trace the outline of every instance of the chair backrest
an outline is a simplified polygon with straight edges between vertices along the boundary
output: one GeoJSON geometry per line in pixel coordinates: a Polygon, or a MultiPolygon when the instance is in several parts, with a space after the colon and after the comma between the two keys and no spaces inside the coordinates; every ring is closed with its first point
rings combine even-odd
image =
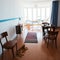
{"type": "Polygon", "coordinates": [[[50,30],[51,31],[55,31],[56,29],[54,25],[51,25],[50,30]]]}
{"type": "Polygon", "coordinates": [[[7,32],[3,32],[2,34],[1,32],[1,37],[6,39],[7,42],[8,40],[7,39],[8,33],[7,32]]]}
{"type": "Polygon", "coordinates": [[[45,22],[41,23],[45,26],[50,24],[48,22],[45,22]]]}
{"type": "Polygon", "coordinates": [[[55,39],[57,39],[58,33],[60,31],[48,31],[48,35],[53,37],[54,35],[55,39]]]}
{"type": "Polygon", "coordinates": [[[0,34],[0,39],[1,47],[3,45],[1,40],[4,38],[6,39],[6,42],[8,42],[7,38],[8,34],[7,32],[4,32],[0,34]]]}

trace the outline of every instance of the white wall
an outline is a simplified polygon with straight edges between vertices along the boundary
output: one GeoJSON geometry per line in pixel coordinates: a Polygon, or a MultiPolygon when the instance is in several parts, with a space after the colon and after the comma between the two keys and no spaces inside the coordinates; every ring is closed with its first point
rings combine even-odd
{"type": "MultiPolygon", "coordinates": [[[[20,7],[19,0],[0,0],[0,20],[5,19],[15,18],[20,17],[21,13],[20,15],[20,7]]],[[[4,22],[0,22],[0,34],[5,31],[9,32],[8,33],[8,39],[12,39],[11,40],[15,38],[16,36],[16,32],[15,27],[18,23],[18,19],[14,20],[4,22]]],[[[1,48],[1,44],[0,46],[0,55],[2,51],[1,48]]],[[[4,40],[3,43],[5,42],[4,40]]]]}
{"type": "Polygon", "coordinates": [[[20,11],[20,7],[19,0],[0,0],[0,19],[7,18],[17,17],[20,16],[20,12],[18,11],[20,11]]]}

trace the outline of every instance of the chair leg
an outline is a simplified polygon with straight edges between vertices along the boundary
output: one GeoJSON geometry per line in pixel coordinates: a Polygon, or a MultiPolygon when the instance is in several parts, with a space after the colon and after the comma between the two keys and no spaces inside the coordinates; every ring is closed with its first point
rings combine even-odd
{"type": "Polygon", "coordinates": [[[55,40],[55,45],[57,49],[57,40],[55,40]]]}
{"type": "Polygon", "coordinates": [[[16,54],[17,52],[17,43],[16,45],[16,54]]]}
{"type": "Polygon", "coordinates": [[[52,40],[52,48],[54,44],[54,40],[52,40]]]}
{"type": "Polygon", "coordinates": [[[13,57],[14,59],[14,51],[12,47],[12,51],[13,57]]]}
{"type": "Polygon", "coordinates": [[[3,51],[3,47],[2,50],[2,60],[3,60],[3,56],[4,52],[3,51]]]}
{"type": "Polygon", "coordinates": [[[49,39],[47,42],[47,49],[49,44],[49,39]]]}

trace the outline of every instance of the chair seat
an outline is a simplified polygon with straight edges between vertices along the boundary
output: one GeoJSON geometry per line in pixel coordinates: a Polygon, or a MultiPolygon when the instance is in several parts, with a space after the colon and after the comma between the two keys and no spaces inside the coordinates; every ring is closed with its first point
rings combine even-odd
{"type": "Polygon", "coordinates": [[[57,38],[53,35],[45,35],[44,38],[45,39],[53,40],[57,38]]]}
{"type": "Polygon", "coordinates": [[[52,35],[47,37],[49,38],[47,39],[51,40],[55,40],[57,38],[53,35],[52,37],[52,35]]]}
{"type": "Polygon", "coordinates": [[[11,40],[13,41],[9,41],[3,44],[5,45],[1,46],[4,48],[10,49],[14,47],[16,45],[17,41],[18,40],[11,40]]]}

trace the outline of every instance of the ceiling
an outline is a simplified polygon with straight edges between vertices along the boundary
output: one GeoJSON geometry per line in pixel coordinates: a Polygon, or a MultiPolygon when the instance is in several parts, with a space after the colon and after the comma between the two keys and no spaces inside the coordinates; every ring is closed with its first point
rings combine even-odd
{"type": "Polygon", "coordinates": [[[60,0],[22,0],[25,1],[60,1],[60,0]]]}
{"type": "Polygon", "coordinates": [[[23,0],[21,1],[30,2],[42,2],[51,1],[53,0],[23,0]]]}

